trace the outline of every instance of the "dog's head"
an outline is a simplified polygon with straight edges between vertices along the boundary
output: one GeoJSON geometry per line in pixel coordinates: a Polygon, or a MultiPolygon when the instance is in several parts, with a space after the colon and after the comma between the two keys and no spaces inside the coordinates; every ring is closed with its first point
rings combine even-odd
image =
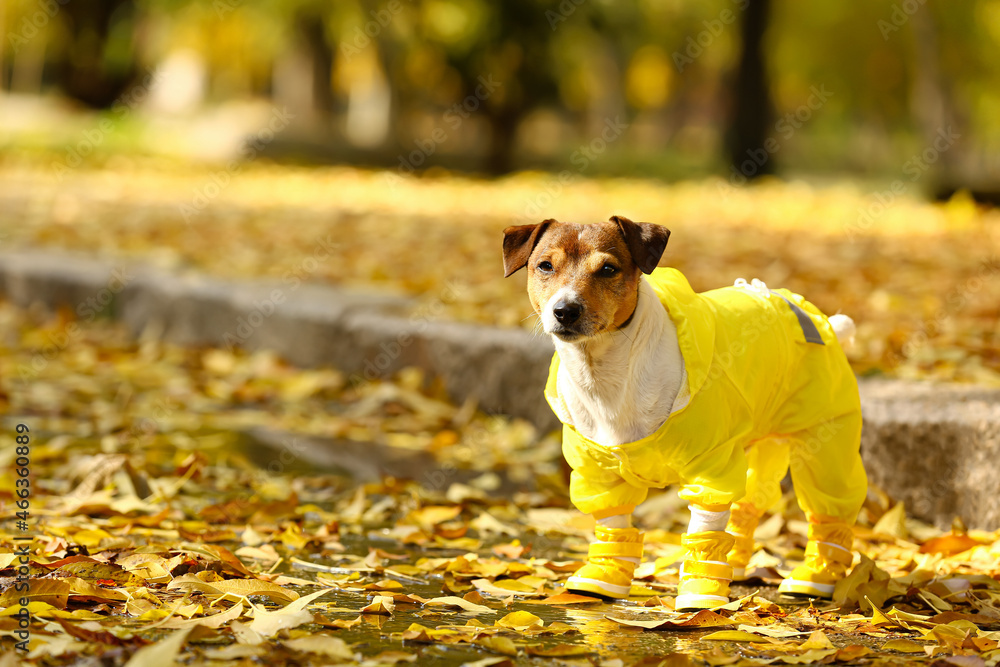
{"type": "Polygon", "coordinates": [[[505,277],[527,265],[529,299],[546,332],[566,341],[580,340],[617,329],[628,321],[636,307],[640,274],[651,273],[657,265],[666,246],[670,232],[664,227],[649,223],[636,223],[619,216],[613,216],[610,221],[593,224],[573,224],[547,220],[539,224],[510,227],[504,230],[503,253],[505,277]]]}

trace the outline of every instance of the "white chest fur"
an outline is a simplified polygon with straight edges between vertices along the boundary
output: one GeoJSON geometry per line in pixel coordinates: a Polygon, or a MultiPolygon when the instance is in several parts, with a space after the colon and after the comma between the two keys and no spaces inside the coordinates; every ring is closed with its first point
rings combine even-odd
{"type": "Polygon", "coordinates": [[[671,413],[686,401],[686,375],[674,325],[651,286],[641,277],[636,310],[630,323],[622,330],[600,335],[580,342],[565,342],[553,337],[560,360],[557,386],[568,413],[559,415],[562,421],[574,425],[583,436],[604,445],[617,445],[641,439],[656,431],[671,413]]]}

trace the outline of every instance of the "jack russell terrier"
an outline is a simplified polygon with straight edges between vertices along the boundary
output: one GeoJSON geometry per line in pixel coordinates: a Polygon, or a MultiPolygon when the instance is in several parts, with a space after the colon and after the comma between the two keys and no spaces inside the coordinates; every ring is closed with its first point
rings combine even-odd
{"type": "Polygon", "coordinates": [[[670,233],[665,227],[614,216],[608,223],[574,224],[553,221],[506,228],[502,245],[505,277],[526,266],[529,301],[556,346],[544,395],[563,425],[563,453],[571,468],[570,494],[576,508],[595,517],[597,541],[591,544],[587,563],[568,580],[567,589],[608,598],[626,598],[643,549],[643,535],[631,525],[631,514],[651,489],[679,483],[681,497],[689,502],[692,518],[682,541],[686,547],[675,608],[709,608],[728,603],[730,581],[742,578],[754,548],[753,534],[760,516],[780,498],[780,482],[790,467],[798,501],[810,521],[804,562],[779,587],[786,594],[828,597],[852,563],[852,525],[866,495],[867,481],[859,453],[862,418],[857,384],[840,343],[853,336],[854,322],[843,314],[828,318],[801,296],[785,290],[770,290],[759,280],[698,294],[678,270],[658,267],[670,233]]]}

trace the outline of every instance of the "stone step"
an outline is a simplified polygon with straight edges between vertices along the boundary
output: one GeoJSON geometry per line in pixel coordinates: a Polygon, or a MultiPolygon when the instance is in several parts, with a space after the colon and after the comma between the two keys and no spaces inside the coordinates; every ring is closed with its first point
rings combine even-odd
{"type": "MultiPolygon", "coordinates": [[[[334,366],[347,373],[354,384],[388,376],[407,366],[417,366],[440,378],[452,399],[460,403],[473,399],[486,412],[524,418],[545,432],[560,426],[541,395],[553,349],[549,340],[518,329],[502,329],[435,319],[439,307],[400,296],[312,284],[278,281],[232,281],[190,272],[164,270],[135,262],[81,256],[47,249],[25,249],[0,253],[0,294],[18,305],[42,304],[45,308],[70,307],[82,321],[104,316],[124,322],[135,335],[153,335],[176,344],[271,349],[301,367],[334,366]]],[[[970,526],[995,530],[1000,522],[1000,390],[896,380],[860,380],[865,423],[861,447],[871,481],[906,503],[913,515],[945,527],[958,515],[970,526]]]]}

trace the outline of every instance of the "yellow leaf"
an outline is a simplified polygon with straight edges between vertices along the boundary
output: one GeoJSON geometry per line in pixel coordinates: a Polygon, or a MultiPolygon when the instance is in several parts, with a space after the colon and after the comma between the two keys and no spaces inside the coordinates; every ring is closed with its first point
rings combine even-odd
{"type": "Polygon", "coordinates": [[[903,502],[899,502],[883,515],[878,521],[872,529],[874,533],[888,535],[897,538],[906,539],[909,535],[905,525],[905,507],[903,502]]]}
{"type": "Polygon", "coordinates": [[[871,605],[872,617],[870,622],[874,625],[878,626],[883,625],[898,625],[897,621],[884,615],[878,608],[877,606],[872,603],[868,596],[865,596],[865,600],[871,605]]]}
{"type": "Polygon", "coordinates": [[[19,607],[20,598],[25,597],[31,602],[40,601],[58,608],[66,608],[68,596],[71,592],[71,585],[69,581],[58,579],[50,579],[32,578],[28,580],[28,590],[19,592],[16,586],[10,585],[0,597],[0,607],[8,608],[19,607]]]}
{"type": "Polygon", "coordinates": [[[562,605],[570,605],[587,604],[604,603],[600,598],[564,592],[564,593],[557,594],[538,601],[528,601],[527,604],[562,605]]]}
{"type": "Polygon", "coordinates": [[[242,602],[240,602],[223,612],[196,618],[185,619],[174,617],[157,624],[158,627],[171,628],[184,628],[198,626],[202,626],[210,628],[219,628],[228,625],[237,619],[242,615],[244,608],[242,602]]]}
{"type": "Polygon", "coordinates": [[[287,648],[306,653],[317,654],[342,660],[353,660],[354,656],[353,652],[344,640],[328,634],[316,634],[309,636],[301,637],[282,641],[281,644],[287,648]]]}
{"type": "Polygon", "coordinates": [[[947,555],[952,555],[960,553],[979,545],[979,542],[965,534],[956,534],[952,533],[943,536],[931,539],[922,544],[919,550],[920,553],[935,553],[947,555]]]}
{"type": "Polygon", "coordinates": [[[497,613],[495,609],[473,603],[456,596],[445,596],[428,600],[424,605],[431,606],[457,607],[469,612],[476,613],[497,613]]]}
{"type": "Polygon", "coordinates": [[[833,644],[822,630],[815,630],[801,646],[799,647],[805,649],[828,649],[835,648],[833,644]]]}
{"type": "Polygon", "coordinates": [[[924,651],[923,645],[908,639],[894,639],[889,641],[882,646],[882,650],[890,650],[908,653],[923,653],[924,651]]]}
{"type": "Polygon", "coordinates": [[[252,595],[264,595],[278,602],[290,602],[298,598],[298,594],[273,583],[255,579],[232,579],[206,582],[194,575],[189,574],[176,578],[168,584],[167,589],[173,589],[196,590],[208,596],[219,596],[229,594],[244,597],[252,595]]]}
{"type": "Polygon", "coordinates": [[[482,646],[492,651],[505,655],[516,656],[518,652],[518,647],[511,639],[504,637],[491,637],[487,636],[476,640],[475,644],[482,646]]]}
{"type": "Polygon", "coordinates": [[[251,630],[263,636],[272,636],[282,629],[292,628],[302,624],[312,622],[314,616],[305,610],[305,607],[318,597],[330,593],[333,589],[324,589],[306,596],[300,597],[279,610],[273,611],[268,611],[260,607],[253,606],[254,619],[250,626],[251,630]]]}
{"type": "Polygon", "coordinates": [[[395,608],[395,603],[392,597],[386,596],[375,596],[372,602],[360,610],[361,615],[362,614],[392,615],[395,608]]]}
{"type": "Polygon", "coordinates": [[[788,638],[809,635],[810,633],[796,630],[790,626],[779,623],[775,623],[767,626],[758,626],[742,625],[738,626],[738,630],[774,638],[779,639],[786,639],[788,638]]]}
{"type": "Polygon", "coordinates": [[[95,547],[99,546],[100,542],[105,539],[114,539],[113,535],[101,529],[90,529],[78,531],[73,534],[74,541],[88,547],[95,547]]]}
{"type": "Polygon", "coordinates": [[[545,625],[541,618],[526,611],[515,611],[496,621],[495,626],[504,627],[521,630],[534,625],[545,625]]]}
{"type": "Polygon", "coordinates": [[[186,640],[191,629],[178,630],[159,642],[143,647],[134,653],[124,667],[174,667],[176,659],[186,640]]]}
{"type": "Polygon", "coordinates": [[[762,638],[758,635],[739,630],[724,630],[711,633],[701,638],[702,640],[721,641],[743,641],[760,642],[762,638]]]}
{"type": "Polygon", "coordinates": [[[525,652],[530,655],[545,657],[568,657],[588,654],[596,651],[595,648],[585,645],[560,644],[547,648],[531,646],[526,647],[525,652]]]}
{"type": "Polygon", "coordinates": [[[692,614],[688,613],[659,616],[651,619],[630,619],[611,616],[606,616],[607,619],[623,625],[653,629],[678,628],[700,628],[737,625],[736,622],[710,610],[702,610],[692,614]]]}
{"type": "Polygon", "coordinates": [[[532,587],[516,580],[506,579],[491,582],[487,579],[474,579],[472,583],[482,594],[504,597],[508,597],[513,594],[530,597],[541,596],[545,594],[539,587],[532,587]]]}

